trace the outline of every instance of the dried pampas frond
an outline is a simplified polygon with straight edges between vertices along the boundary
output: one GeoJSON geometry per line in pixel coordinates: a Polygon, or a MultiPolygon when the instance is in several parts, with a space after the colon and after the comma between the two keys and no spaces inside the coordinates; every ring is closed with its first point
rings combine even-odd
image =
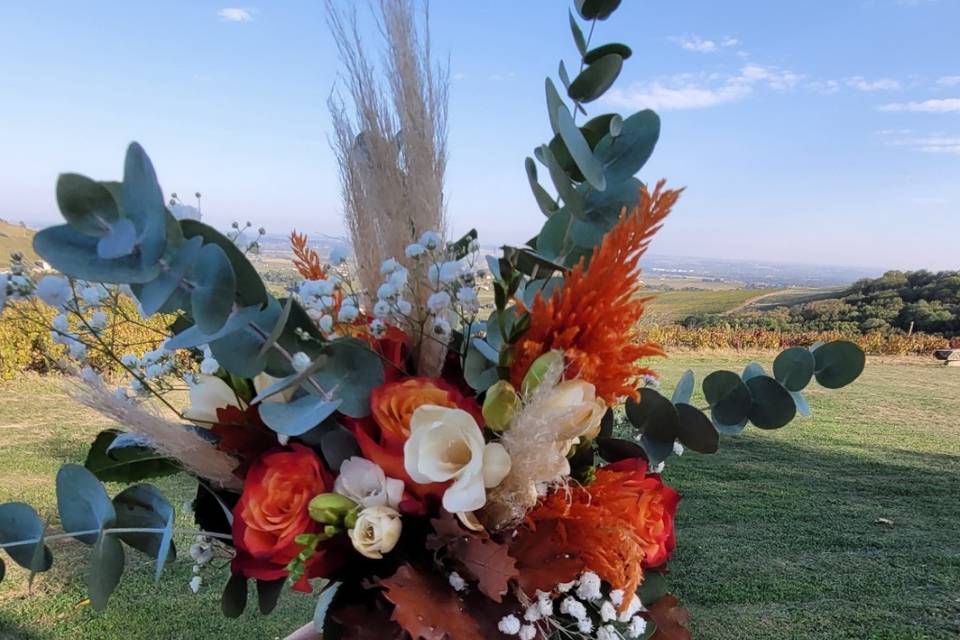
{"type": "Polygon", "coordinates": [[[216,486],[233,490],[241,490],[242,482],[233,472],[240,464],[236,458],[218,449],[211,443],[182,425],[171,421],[140,404],[116,397],[101,379],[83,377],[74,379],[75,383],[70,391],[73,398],[123,427],[128,431],[142,435],[150,441],[152,447],[161,453],[180,462],[185,469],[207,480],[216,486]]]}
{"type": "MultiPolygon", "coordinates": [[[[344,68],[341,85],[328,100],[333,126],[332,145],[338,161],[345,222],[350,232],[357,265],[357,275],[370,303],[382,280],[380,265],[390,257],[410,268],[410,259],[405,256],[405,248],[427,230],[446,232],[444,189],[447,147],[448,69],[433,65],[431,58],[428,11],[424,5],[424,23],[420,29],[415,22],[415,0],[380,0],[373,4],[385,48],[379,72],[363,45],[356,9],[338,10],[331,0],[327,0],[328,22],[344,68]]],[[[446,347],[425,346],[413,350],[437,361],[430,366],[418,366],[421,375],[427,375],[442,362],[446,347]]],[[[419,300],[410,300],[423,310],[428,292],[419,300]]]]}

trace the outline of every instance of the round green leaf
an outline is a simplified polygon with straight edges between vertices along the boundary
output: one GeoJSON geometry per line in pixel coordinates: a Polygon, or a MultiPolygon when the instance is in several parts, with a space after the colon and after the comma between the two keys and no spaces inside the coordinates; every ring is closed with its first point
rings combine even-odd
{"type": "Polygon", "coordinates": [[[285,403],[264,403],[260,405],[260,416],[264,423],[276,433],[292,437],[299,436],[314,428],[336,411],[342,401],[338,400],[329,401],[321,397],[307,395],[295,400],[285,403]]]}
{"type": "Polygon", "coordinates": [[[119,540],[113,535],[101,533],[95,542],[92,552],[88,560],[86,583],[92,606],[100,612],[106,608],[109,597],[115,589],[123,573],[125,561],[123,547],[119,540]]]}
{"type": "MultiPolygon", "coordinates": [[[[60,468],[56,478],[56,488],[58,511],[64,531],[68,533],[83,531],[97,531],[112,526],[116,520],[116,513],[113,505],[100,481],[88,470],[78,464],[66,464],[60,468]]],[[[82,542],[91,545],[97,542],[99,536],[96,532],[74,536],[82,542]]]]}
{"type": "Polygon", "coordinates": [[[83,175],[68,173],[59,176],[56,187],[56,199],[62,215],[71,227],[83,234],[97,237],[105,235],[109,226],[117,221],[120,217],[118,206],[111,193],[105,186],[83,175]]]}
{"type": "Polygon", "coordinates": [[[181,468],[177,463],[140,442],[133,441],[126,446],[116,446],[120,437],[127,435],[113,429],[100,432],[88,451],[84,466],[100,480],[106,482],[119,482],[130,483],[150,478],[166,476],[179,472],[181,468]]]}
{"type": "Polygon", "coordinates": [[[675,404],[684,403],[689,403],[693,393],[695,385],[695,376],[693,370],[687,370],[678,382],[671,397],[671,402],[675,404]]]}
{"type": "Polygon", "coordinates": [[[243,306],[257,306],[261,307],[267,304],[268,296],[265,286],[256,269],[241,250],[228,238],[212,227],[196,220],[180,220],[179,225],[185,238],[190,238],[196,236],[202,237],[204,244],[216,244],[225,252],[232,266],[238,285],[235,295],[237,303],[243,306]]]}
{"type": "Polygon", "coordinates": [[[5,544],[29,540],[39,540],[31,544],[6,547],[6,551],[15,562],[22,567],[34,571],[46,571],[51,567],[53,560],[50,550],[44,545],[41,553],[37,546],[42,544],[44,524],[32,507],[26,504],[18,502],[12,502],[0,505],[0,544],[5,544]]]}
{"type": "Polygon", "coordinates": [[[183,243],[170,261],[168,267],[160,273],[156,279],[142,286],[137,295],[138,300],[145,315],[150,316],[160,311],[179,288],[181,281],[192,267],[202,247],[202,237],[193,237],[183,243]]]}
{"type": "MultiPolygon", "coordinates": [[[[138,484],[127,488],[112,499],[117,513],[117,528],[151,528],[164,529],[172,526],[174,515],[173,507],[157,488],[148,484],[138,484]]],[[[151,557],[165,562],[175,560],[176,552],[171,543],[168,550],[164,547],[165,535],[161,533],[142,533],[127,532],[117,534],[123,542],[151,557]]]]}
{"type": "Polygon", "coordinates": [[[616,182],[630,178],[637,174],[651,156],[658,140],[660,132],[660,120],[656,113],[650,110],[643,110],[625,119],[618,136],[607,135],[596,145],[594,152],[604,165],[608,181],[616,182]]]}
{"type": "MultiPolygon", "coordinates": [[[[557,118],[560,135],[573,160],[584,177],[596,190],[603,191],[606,187],[606,181],[601,163],[594,155],[592,150],[580,130],[576,125],[572,116],[566,106],[562,106],[558,109],[557,118]]],[[[577,80],[573,81],[571,89],[576,85],[577,80]]]]}
{"type": "MultiPolygon", "coordinates": [[[[332,394],[332,400],[341,401],[338,411],[350,417],[357,418],[366,417],[370,412],[369,398],[372,390],[384,383],[383,364],[378,356],[363,342],[354,338],[341,338],[327,344],[324,350],[327,359],[316,373],[312,376],[326,392],[332,394]]],[[[312,393],[320,393],[311,385],[307,384],[303,386],[312,393]]]]}
{"type": "Polygon", "coordinates": [[[679,417],[678,439],[684,446],[698,452],[707,454],[716,452],[719,444],[719,433],[709,418],[700,410],[688,404],[680,403],[675,406],[679,417]]]}
{"type": "Polygon", "coordinates": [[[595,19],[600,20],[604,20],[610,16],[621,4],[621,0],[576,0],[575,3],[580,14],[584,19],[589,20],[595,19]]]}
{"type": "Polygon", "coordinates": [[[103,259],[113,259],[131,255],[137,246],[137,234],[134,224],[128,219],[122,218],[110,224],[106,234],[100,238],[97,244],[98,256],[103,259]]]}
{"type": "Polygon", "coordinates": [[[139,255],[134,254],[114,259],[103,259],[98,254],[98,238],[81,233],[69,225],[56,225],[41,230],[33,238],[34,251],[58,271],[73,278],[104,283],[127,284],[146,283],[156,278],[160,273],[158,264],[144,266],[139,255]]]}
{"type": "Polygon", "coordinates": [[[672,403],[656,391],[650,388],[641,388],[640,393],[640,401],[636,402],[632,399],[628,399],[626,405],[626,414],[630,422],[638,432],[656,440],[666,442],[673,442],[677,436],[679,427],[679,417],[676,409],[672,403]]]}
{"type": "Polygon", "coordinates": [[[591,64],[603,56],[611,54],[617,54],[624,60],[630,58],[632,54],[631,48],[624,44],[616,43],[612,43],[593,48],[584,55],[583,60],[584,64],[591,64]]]}
{"type": "Polygon", "coordinates": [[[750,412],[752,401],[752,397],[750,391],[739,376],[733,372],[721,370],[711,373],[704,379],[702,387],[706,400],[710,405],[715,422],[725,425],[736,425],[744,421],[750,412]]]}
{"type": "Polygon", "coordinates": [[[615,53],[610,53],[599,58],[589,65],[573,79],[568,90],[569,97],[581,103],[588,103],[602,96],[613,84],[622,70],[623,58],[615,53]]]}
{"type": "Polygon", "coordinates": [[[167,241],[166,227],[167,223],[167,215],[162,190],[159,186],[154,168],[148,156],[138,143],[134,142],[129,145],[125,160],[122,190],[122,213],[135,224],[139,242],[141,257],[144,265],[154,265],[165,253],[167,241]]]}
{"type": "Polygon", "coordinates": [[[795,392],[800,391],[808,385],[814,374],[815,368],[815,357],[808,349],[800,347],[794,347],[781,352],[776,358],[773,365],[774,376],[788,391],[795,392]]]}
{"type": "Polygon", "coordinates": [[[768,376],[760,376],[749,379],[746,384],[753,398],[753,403],[749,415],[749,420],[757,427],[763,429],[775,429],[783,427],[795,417],[797,408],[793,398],[787,389],[774,379],[768,376]]]}
{"type": "Polygon", "coordinates": [[[833,341],[817,348],[813,353],[815,360],[815,375],[818,383],[825,388],[836,389],[843,387],[851,383],[859,377],[865,366],[865,355],[862,349],[854,343],[847,341],[833,341]]]}
{"type": "Polygon", "coordinates": [[[632,441],[614,438],[597,438],[596,441],[599,456],[604,460],[611,463],[626,459],[639,458],[647,458],[647,454],[644,448],[639,444],[632,441]]]}
{"type": "Polygon", "coordinates": [[[237,282],[230,261],[222,248],[215,244],[207,244],[200,249],[191,271],[191,278],[193,285],[191,292],[191,312],[197,327],[206,334],[213,334],[224,326],[233,309],[237,282]]]}

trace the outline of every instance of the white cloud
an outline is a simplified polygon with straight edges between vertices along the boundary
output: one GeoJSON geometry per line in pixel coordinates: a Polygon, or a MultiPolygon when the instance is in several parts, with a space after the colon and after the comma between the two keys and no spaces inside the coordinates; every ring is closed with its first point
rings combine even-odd
{"type": "Polygon", "coordinates": [[[218,15],[223,21],[232,22],[249,22],[253,20],[253,16],[256,11],[255,9],[234,7],[229,7],[218,10],[218,15]]]}
{"type": "Polygon", "coordinates": [[[960,98],[949,98],[945,99],[931,99],[923,101],[915,101],[903,103],[890,103],[879,106],[878,109],[885,112],[913,112],[936,113],[943,113],[960,112],[960,98]]]}
{"type": "Polygon", "coordinates": [[[669,40],[679,45],[685,50],[703,53],[711,53],[716,52],[724,48],[732,47],[738,45],[739,41],[735,38],[727,36],[719,40],[706,39],[694,34],[693,35],[677,36],[670,37],[669,40]]]}
{"type": "Polygon", "coordinates": [[[846,84],[851,87],[863,92],[868,92],[890,90],[898,90],[902,87],[897,80],[886,78],[879,79],[870,81],[861,76],[853,76],[845,80],[846,84]]]}
{"type": "Polygon", "coordinates": [[[806,84],[806,88],[810,89],[824,95],[831,95],[840,91],[841,87],[840,81],[832,80],[815,80],[806,84]]]}
{"type": "Polygon", "coordinates": [[[960,75],[955,75],[951,76],[943,76],[938,79],[937,84],[941,86],[950,87],[960,85],[960,75]]]}
{"type": "Polygon", "coordinates": [[[705,108],[739,101],[751,95],[757,86],[763,86],[776,90],[789,90],[801,82],[802,76],[776,67],[766,67],[751,64],[744,66],[738,74],[730,76],[681,74],[649,83],[636,84],[627,89],[612,89],[606,99],[611,105],[626,108],[648,108],[664,110],[705,108]]]}
{"type": "Polygon", "coordinates": [[[930,154],[953,155],[960,156],[960,137],[938,132],[924,135],[916,135],[911,129],[890,129],[876,132],[884,139],[884,144],[888,146],[904,147],[930,154]]]}

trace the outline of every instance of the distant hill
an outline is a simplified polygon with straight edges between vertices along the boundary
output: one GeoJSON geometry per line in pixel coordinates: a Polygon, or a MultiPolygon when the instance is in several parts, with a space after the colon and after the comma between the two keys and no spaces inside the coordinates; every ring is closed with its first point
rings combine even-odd
{"type": "Polygon", "coordinates": [[[891,271],[878,278],[862,279],[845,289],[831,292],[811,292],[766,298],[762,305],[748,306],[732,316],[720,317],[715,314],[698,314],[689,316],[682,322],[689,326],[707,326],[728,322],[786,331],[820,331],[839,330],[849,332],[879,331],[885,333],[899,333],[920,332],[951,337],[960,336],[960,271],[933,272],[921,270],[911,272],[891,271]]]}
{"type": "Polygon", "coordinates": [[[13,223],[0,218],[0,269],[4,269],[8,266],[10,254],[16,251],[22,252],[31,262],[36,260],[37,256],[32,249],[32,238],[36,232],[19,223],[13,223]]]}

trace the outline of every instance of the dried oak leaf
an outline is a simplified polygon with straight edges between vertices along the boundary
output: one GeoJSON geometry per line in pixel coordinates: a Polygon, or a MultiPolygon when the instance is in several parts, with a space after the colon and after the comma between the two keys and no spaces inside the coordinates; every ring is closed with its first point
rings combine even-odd
{"type": "Polygon", "coordinates": [[[510,553],[517,561],[518,576],[517,580],[522,590],[531,597],[539,590],[548,592],[553,590],[558,584],[574,580],[585,568],[585,563],[576,551],[562,539],[558,531],[558,520],[545,520],[537,523],[535,529],[523,528],[518,531],[510,546],[510,553]]]}
{"type": "Polygon", "coordinates": [[[467,576],[477,581],[479,590],[496,603],[502,602],[504,595],[508,592],[510,580],[518,576],[516,561],[510,554],[507,546],[497,542],[484,532],[473,532],[463,529],[453,517],[448,514],[431,521],[435,534],[428,538],[427,545],[430,550],[446,549],[449,558],[459,565],[467,576]]]}
{"type": "Polygon", "coordinates": [[[414,640],[484,640],[476,621],[466,610],[463,604],[447,583],[438,576],[418,571],[406,563],[391,577],[381,581],[381,586],[385,588],[384,597],[395,606],[392,617],[414,640]]]}
{"type": "Polygon", "coordinates": [[[691,634],[686,627],[689,617],[687,610],[679,606],[679,600],[671,594],[667,594],[648,607],[648,614],[656,625],[656,630],[650,640],[691,640],[691,634]]]}

